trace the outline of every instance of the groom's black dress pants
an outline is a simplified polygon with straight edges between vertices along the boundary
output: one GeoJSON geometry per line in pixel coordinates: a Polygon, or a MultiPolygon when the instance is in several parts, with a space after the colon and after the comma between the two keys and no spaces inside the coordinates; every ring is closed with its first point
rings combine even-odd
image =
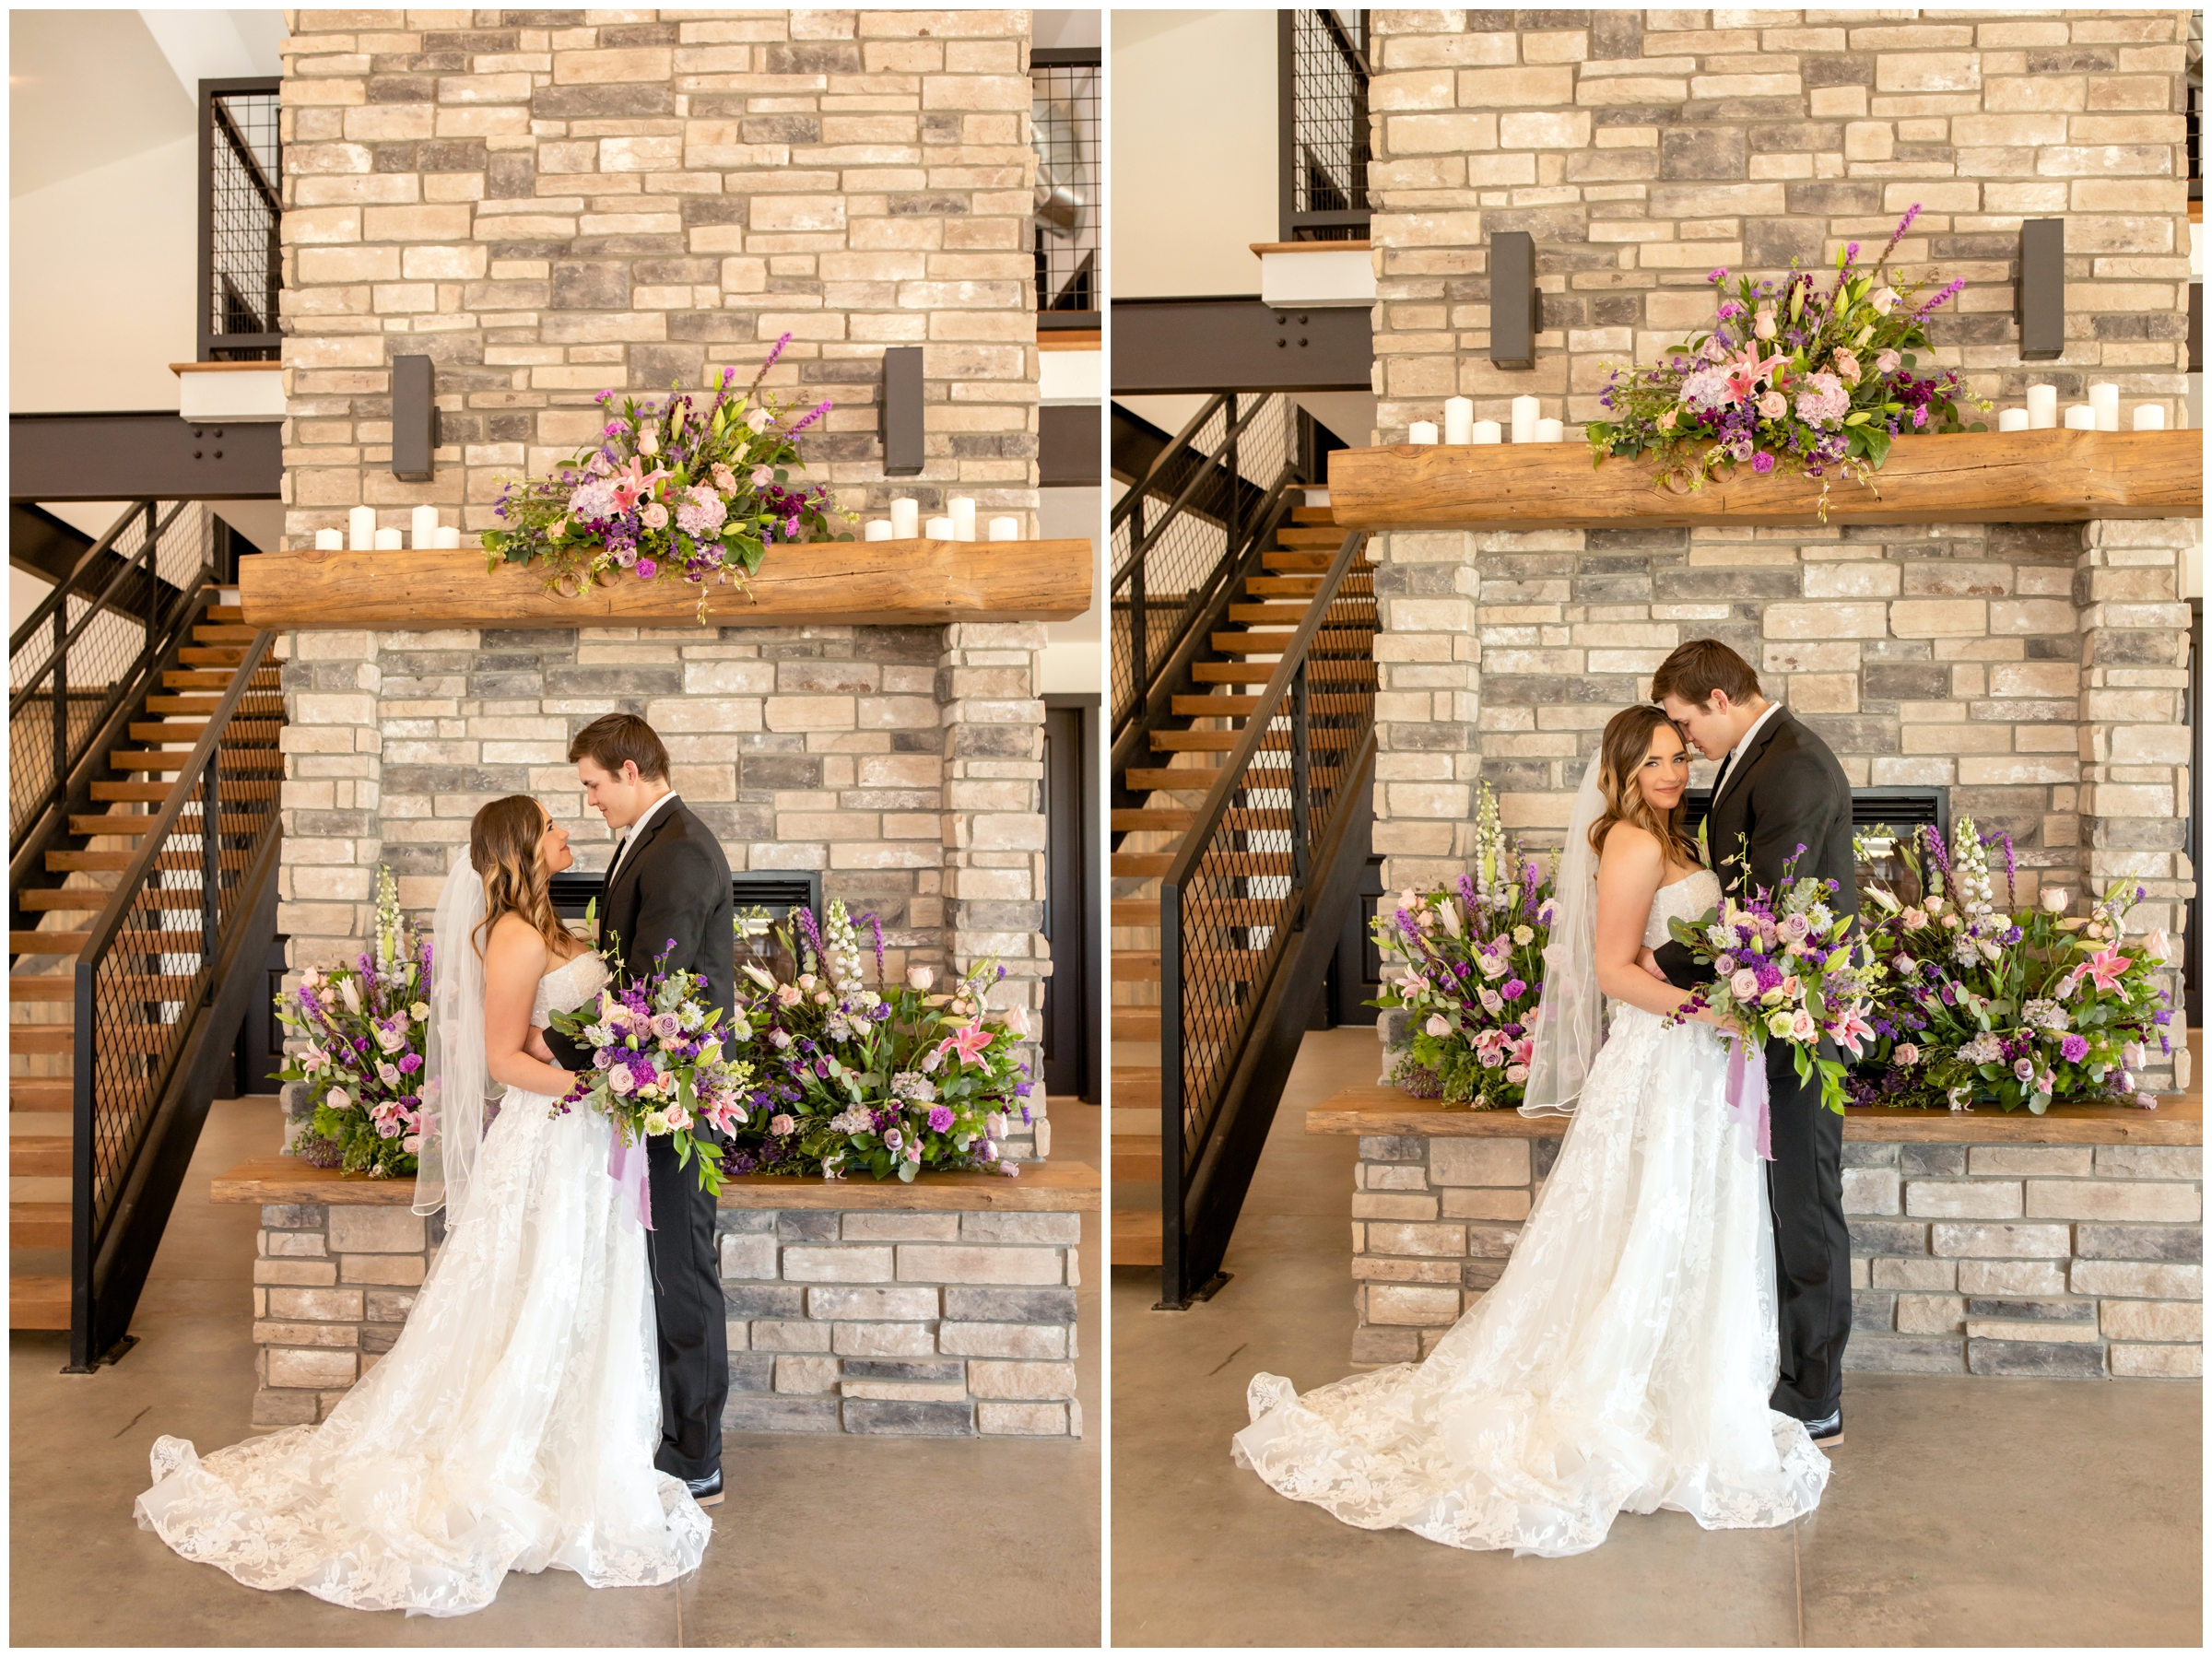
{"type": "MultiPolygon", "coordinates": [[[[720,1468],[722,1450],[721,1409],[729,1390],[724,1301],[716,1262],[715,1198],[700,1188],[696,1169],[682,1167],[668,1138],[648,1140],[648,1181],[654,1229],[646,1234],[656,1313],[662,1409],[662,1440],[653,1462],[659,1470],[689,1481],[704,1477],[720,1468]]],[[[719,1147],[695,1130],[703,1148],[718,1154],[719,1147]]]]}
{"type": "Polygon", "coordinates": [[[1772,1152],[1768,1175],[1777,1272],[1780,1371],[1771,1407],[1809,1425],[1825,1422],[1841,1408],[1842,1356],[1851,1331],[1850,1239],[1841,1203],[1842,1117],[1821,1105],[1818,1082],[1800,1083],[1786,1045],[1776,1041],[1767,1051],[1772,1152]]]}

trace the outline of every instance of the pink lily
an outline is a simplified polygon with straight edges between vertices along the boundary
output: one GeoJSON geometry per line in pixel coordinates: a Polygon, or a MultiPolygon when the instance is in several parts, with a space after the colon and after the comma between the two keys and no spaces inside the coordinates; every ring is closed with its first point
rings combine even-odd
{"type": "Polygon", "coordinates": [[[2100,991],[2111,991],[2118,988],[2123,973],[2131,963],[2130,958],[2108,948],[2091,958],[2084,970],[2100,991]]]}
{"type": "Polygon", "coordinates": [[[979,1022],[972,1022],[954,1032],[940,1043],[937,1051],[942,1053],[947,1051],[956,1052],[964,1063],[979,1064],[988,1050],[991,1038],[979,1022]]]}
{"type": "Polygon", "coordinates": [[[1752,396],[1757,382],[1771,375],[1774,370],[1787,361],[1786,356],[1776,354],[1761,358],[1754,347],[1746,347],[1731,363],[1727,382],[1731,394],[1736,401],[1747,401],[1752,396]]]}
{"type": "Polygon", "coordinates": [[[1847,1012],[1841,1024],[1832,1033],[1839,1044],[1849,1048],[1854,1059],[1861,1055],[1864,1043],[1874,1037],[1875,1032],[1855,1007],[1847,1012]]]}
{"type": "Polygon", "coordinates": [[[668,476],[665,469],[657,467],[650,474],[642,473],[641,461],[634,456],[630,459],[627,473],[618,473],[611,490],[618,507],[626,512],[635,508],[639,501],[650,494],[653,484],[668,476]]]}

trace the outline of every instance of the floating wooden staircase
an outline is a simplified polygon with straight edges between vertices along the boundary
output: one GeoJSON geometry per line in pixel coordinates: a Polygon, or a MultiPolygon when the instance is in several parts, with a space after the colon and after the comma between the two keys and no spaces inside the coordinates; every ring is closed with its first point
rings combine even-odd
{"type": "MultiPolygon", "coordinates": [[[[1171,712],[1189,728],[1155,730],[1149,738],[1154,764],[1128,766],[1123,779],[1130,791],[1149,796],[1141,807],[1112,810],[1109,822],[1121,848],[1112,853],[1111,1149],[1112,1181],[1109,1258],[1115,1266],[1161,1263],[1161,953],[1159,886],[1229,753],[1235,748],[1285,646],[1305,619],[1344,537],[1326,507],[1298,507],[1262,559],[1264,573],[1248,577],[1242,599],[1228,605],[1229,628],[1212,634],[1213,652],[1225,660],[1193,664],[1200,691],[1172,697],[1171,712]]],[[[1368,634],[1322,630],[1313,637],[1311,654],[1344,664],[1367,657],[1371,676],[1371,640],[1368,634]]],[[[1224,826],[1238,830],[1287,830],[1289,813],[1277,808],[1231,806],[1224,826]]],[[[1246,854],[1251,873],[1289,876],[1292,862],[1286,852],[1246,854]]],[[[1372,573],[1362,565],[1347,572],[1338,596],[1372,596],[1372,573]]],[[[1326,766],[1336,732],[1314,730],[1310,743],[1314,766],[1326,766]]],[[[1288,736],[1264,738],[1257,767],[1274,754],[1288,755],[1288,736]]],[[[1253,922],[1272,921],[1276,905],[1254,901],[1253,922]]],[[[1230,918],[1218,901],[1207,911],[1218,921],[1230,918]]]]}
{"type": "MultiPolygon", "coordinates": [[[[45,872],[65,877],[61,887],[18,890],[15,907],[42,917],[34,930],[10,930],[10,1328],[68,1330],[71,1321],[69,1183],[74,1174],[75,965],[145,835],[175,789],[194,782],[178,774],[245,660],[254,637],[235,605],[212,605],[192,629],[192,643],[179,652],[183,666],[162,673],[128,722],[130,746],[109,753],[109,769],[128,780],[91,783],[91,799],[110,810],[69,816],[68,834],[86,845],[44,852],[45,872]]],[[[103,1052],[160,1053],[171,1040],[169,1024],[194,983],[191,976],[151,972],[124,980],[140,1019],[103,1025],[103,1052]]],[[[133,938],[138,953],[149,955],[165,946],[194,954],[202,947],[200,857],[193,852],[164,852],[157,863],[163,875],[188,880],[142,894],[177,927],[133,938]]],[[[282,776],[281,718],[234,719],[219,751],[218,770],[227,780],[275,781],[282,776]]],[[[275,694],[280,669],[272,658],[254,671],[252,689],[275,694]]],[[[224,811],[224,832],[251,832],[258,819],[224,811]]]]}

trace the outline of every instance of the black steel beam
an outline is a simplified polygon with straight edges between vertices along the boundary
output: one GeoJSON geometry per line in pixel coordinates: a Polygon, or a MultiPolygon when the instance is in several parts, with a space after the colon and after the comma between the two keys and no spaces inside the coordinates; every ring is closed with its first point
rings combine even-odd
{"type": "Polygon", "coordinates": [[[54,583],[65,580],[94,544],[91,537],[34,504],[18,501],[10,503],[10,566],[22,569],[54,583]]]}
{"type": "Polygon", "coordinates": [[[1371,310],[1365,306],[1284,308],[1266,305],[1255,297],[1114,300],[1110,389],[1114,395],[1267,392],[1371,391],[1373,356],[1371,310]]]}
{"type": "Polygon", "coordinates": [[[1098,487],[1101,482],[1100,440],[1101,421],[1099,405],[1048,405],[1040,409],[1040,487],[1098,487]]]}
{"type": "Polygon", "coordinates": [[[10,416],[10,499],[19,501],[280,499],[282,474],[280,423],[189,422],[171,412],[107,412],[81,414],[15,414],[10,416]]]}

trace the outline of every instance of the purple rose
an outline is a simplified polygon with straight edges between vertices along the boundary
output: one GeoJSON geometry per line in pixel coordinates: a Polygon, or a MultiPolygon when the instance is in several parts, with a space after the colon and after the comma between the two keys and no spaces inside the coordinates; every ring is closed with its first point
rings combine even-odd
{"type": "Polygon", "coordinates": [[[403,1074],[412,1075],[422,1067],[423,1061],[420,1055],[409,1052],[401,1059],[397,1067],[403,1074]]]}
{"type": "Polygon", "coordinates": [[[1500,993],[1505,1001],[1510,1002],[1519,999],[1526,991],[1527,987],[1524,981],[1516,977],[1507,981],[1500,993]]]}
{"type": "Polygon", "coordinates": [[[954,1113],[949,1107],[940,1104],[930,1110],[927,1121],[930,1130],[942,1134],[948,1131],[954,1123],[954,1113]]]}
{"type": "Polygon", "coordinates": [[[2088,1043],[2086,1039],[2077,1033],[2069,1033],[2063,1038],[2060,1046],[2061,1055],[2066,1062],[2079,1064],[2088,1053],[2088,1043]]]}

